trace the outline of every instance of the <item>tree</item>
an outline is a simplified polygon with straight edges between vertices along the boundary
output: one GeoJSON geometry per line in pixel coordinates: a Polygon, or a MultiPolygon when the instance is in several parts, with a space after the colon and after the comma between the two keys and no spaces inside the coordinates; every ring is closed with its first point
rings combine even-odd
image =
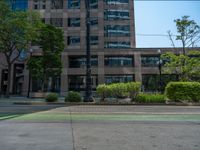
{"type": "Polygon", "coordinates": [[[162,55],[162,59],[168,60],[167,61],[163,68],[165,73],[168,74],[176,74],[179,76],[179,80],[183,81],[187,81],[200,80],[200,51],[191,51],[186,54],[188,55],[181,54],[177,55],[171,52],[166,53],[162,55]]]}
{"type": "MultiPolygon", "coordinates": [[[[181,41],[182,47],[182,52],[185,56],[186,54],[186,48],[190,47],[194,47],[197,46],[197,45],[200,40],[200,28],[194,20],[189,20],[189,16],[184,16],[180,19],[177,19],[173,21],[176,23],[177,33],[179,33],[175,36],[176,38],[176,40],[181,41]]],[[[175,49],[175,43],[173,37],[173,33],[172,35],[171,31],[168,31],[169,38],[172,43],[172,45],[175,49]]]]}
{"type": "MultiPolygon", "coordinates": [[[[193,48],[197,45],[200,40],[200,28],[194,20],[189,20],[189,16],[183,16],[181,19],[177,19],[173,21],[176,23],[177,33],[179,33],[175,36],[177,41],[181,41],[182,47],[182,48],[179,54],[175,54],[171,52],[162,55],[162,60],[167,60],[163,68],[164,73],[171,74],[176,74],[179,76],[179,80],[184,81],[192,80],[197,79],[200,74],[200,52],[198,51],[193,51],[187,52],[188,47],[189,48],[193,48]]],[[[173,39],[173,35],[170,30],[168,32],[170,40],[171,41],[174,48],[175,48],[175,43],[173,39]]]]}
{"type": "Polygon", "coordinates": [[[40,38],[39,39],[38,43],[41,47],[42,49],[42,56],[36,57],[31,57],[28,62],[28,68],[31,74],[33,79],[42,81],[42,91],[47,91],[47,87],[48,81],[51,77],[52,81],[51,86],[52,91],[54,91],[55,85],[55,78],[60,76],[62,69],[61,53],[63,52],[64,48],[64,40],[63,31],[51,25],[45,25],[41,30],[40,38]]]}
{"type": "Polygon", "coordinates": [[[5,56],[7,65],[8,73],[8,81],[6,93],[6,95],[8,98],[10,93],[11,75],[11,68],[13,63],[18,60],[22,51],[27,51],[30,45],[30,42],[34,40],[38,37],[38,30],[42,24],[39,16],[37,13],[29,11],[12,11],[7,4],[3,1],[1,1],[0,4],[0,53],[1,53],[5,56]]]}

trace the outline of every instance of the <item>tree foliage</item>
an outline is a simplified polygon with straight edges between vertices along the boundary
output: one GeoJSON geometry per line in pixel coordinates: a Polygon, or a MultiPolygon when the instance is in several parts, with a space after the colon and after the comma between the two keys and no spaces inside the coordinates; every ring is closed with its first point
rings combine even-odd
{"type": "MultiPolygon", "coordinates": [[[[189,16],[183,16],[181,17],[183,18],[174,20],[174,21],[176,25],[177,32],[176,39],[174,40],[180,41],[182,45],[182,52],[184,55],[188,52],[186,52],[186,48],[191,47],[196,47],[200,40],[200,28],[198,24],[193,20],[191,20],[190,21],[189,16]]],[[[174,35],[170,32],[172,31],[168,31],[169,37],[172,43],[172,46],[175,47],[173,36],[174,35]]]]}
{"type": "Polygon", "coordinates": [[[4,1],[0,1],[0,51],[5,57],[6,59],[8,71],[8,84],[6,94],[9,98],[10,83],[11,77],[11,67],[14,62],[19,58],[22,51],[27,51],[30,45],[30,42],[35,40],[38,36],[39,34],[38,30],[42,25],[40,17],[38,13],[30,11],[12,11],[9,7],[4,1]]]}
{"type": "Polygon", "coordinates": [[[52,78],[52,88],[54,87],[53,83],[54,85],[55,78],[60,76],[62,69],[62,67],[61,54],[64,49],[64,42],[63,31],[51,25],[45,25],[41,30],[40,39],[39,37],[38,44],[41,46],[42,50],[42,55],[38,57],[31,57],[29,61],[28,62],[28,68],[30,71],[33,79],[37,80],[41,80],[42,82],[43,91],[46,91],[49,78],[52,78]]]}
{"type": "MultiPolygon", "coordinates": [[[[173,21],[176,23],[177,33],[179,33],[175,36],[177,41],[181,41],[182,47],[180,50],[179,54],[175,54],[171,52],[162,55],[162,59],[167,60],[168,60],[164,65],[163,69],[164,73],[172,74],[176,74],[179,75],[179,80],[184,81],[200,80],[200,52],[198,51],[188,51],[187,53],[187,49],[193,47],[197,46],[197,45],[200,40],[200,28],[194,20],[190,20],[188,16],[184,16],[180,19],[177,19],[173,21]]],[[[172,33],[169,30],[168,34],[173,46],[174,46],[175,49],[175,46],[172,33]]]]}
{"type": "Polygon", "coordinates": [[[175,74],[179,75],[179,80],[183,81],[187,81],[200,80],[200,51],[189,51],[187,55],[181,54],[177,55],[171,52],[166,53],[162,55],[162,59],[166,59],[168,60],[165,64],[163,68],[164,73],[169,74],[175,74]]]}

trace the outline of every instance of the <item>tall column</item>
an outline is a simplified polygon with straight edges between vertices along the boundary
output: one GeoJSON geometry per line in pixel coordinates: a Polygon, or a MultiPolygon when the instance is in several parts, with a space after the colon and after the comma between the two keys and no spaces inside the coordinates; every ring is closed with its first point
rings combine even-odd
{"type": "Polygon", "coordinates": [[[14,81],[14,64],[12,64],[11,69],[11,75],[10,88],[9,90],[11,94],[13,93],[13,89],[14,81]]]}
{"type": "Polygon", "coordinates": [[[67,52],[63,52],[61,57],[63,58],[61,58],[63,63],[63,67],[61,77],[61,93],[60,91],[61,96],[65,96],[67,94],[68,90],[68,65],[69,67],[68,62],[68,56],[67,52]]]}
{"type": "MultiPolygon", "coordinates": [[[[24,78],[22,90],[22,94],[23,96],[27,96],[28,92],[28,88],[29,84],[28,86],[29,82],[29,70],[27,70],[27,67],[25,63],[24,72],[24,78]]],[[[31,86],[31,88],[32,88],[32,87],[31,86]]]]}
{"type": "Polygon", "coordinates": [[[140,52],[135,52],[134,57],[135,71],[135,81],[142,82],[142,78],[141,67],[141,56],[140,52]]]}
{"type": "MultiPolygon", "coordinates": [[[[1,87],[2,83],[2,68],[0,68],[0,97],[2,93],[1,87]]],[[[1,67],[1,66],[0,65],[0,67],[1,67]]]]}
{"type": "Polygon", "coordinates": [[[106,81],[105,80],[104,78],[105,78],[104,63],[104,52],[98,52],[98,84],[102,84],[106,81]]]}

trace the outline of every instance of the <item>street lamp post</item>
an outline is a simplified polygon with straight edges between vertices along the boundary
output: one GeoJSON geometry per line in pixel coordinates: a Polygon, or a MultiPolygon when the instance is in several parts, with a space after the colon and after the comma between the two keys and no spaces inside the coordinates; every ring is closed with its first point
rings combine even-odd
{"type": "Polygon", "coordinates": [[[162,53],[160,49],[157,50],[157,51],[159,55],[158,70],[159,68],[159,92],[162,92],[162,77],[161,79],[162,73],[162,69],[161,71],[162,67],[162,63],[161,56],[162,53]]]}
{"type": "MultiPolygon", "coordinates": [[[[27,97],[29,98],[30,97],[30,93],[31,81],[31,74],[29,69],[29,71],[28,84],[28,92],[27,97]]],[[[32,47],[31,49],[30,47],[30,59],[31,59],[33,51],[32,47]]]]}
{"type": "Polygon", "coordinates": [[[85,88],[86,92],[84,101],[87,102],[92,102],[93,100],[92,93],[91,78],[91,60],[90,45],[90,4],[89,0],[85,0],[86,17],[86,90],[85,88]]]}

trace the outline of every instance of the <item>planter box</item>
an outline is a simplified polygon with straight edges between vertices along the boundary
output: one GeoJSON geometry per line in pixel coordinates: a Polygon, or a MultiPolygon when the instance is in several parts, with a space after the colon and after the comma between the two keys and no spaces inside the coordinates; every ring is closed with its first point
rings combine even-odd
{"type": "Polygon", "coordinates": [[[49,92],[31,92],[30,95],[31,98],[45,98],[48,93],[49,92]]]}

